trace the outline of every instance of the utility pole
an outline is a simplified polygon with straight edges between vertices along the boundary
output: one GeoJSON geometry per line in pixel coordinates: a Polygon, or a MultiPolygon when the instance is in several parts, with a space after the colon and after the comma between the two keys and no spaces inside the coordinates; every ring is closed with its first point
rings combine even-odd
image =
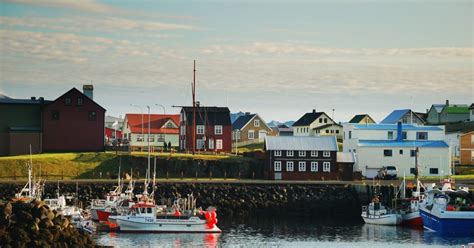
{"type": "Polygon", "coordinates": [[[193,108],[193,127],[192,125],[193,132],[192,147],[192,151],[193,155],[195,154],[196,138],[196,106],[195,95],[196,91],[195,87],[196,67],[196,62],[194,59],[193,76],[192,94],[193,108]]]}

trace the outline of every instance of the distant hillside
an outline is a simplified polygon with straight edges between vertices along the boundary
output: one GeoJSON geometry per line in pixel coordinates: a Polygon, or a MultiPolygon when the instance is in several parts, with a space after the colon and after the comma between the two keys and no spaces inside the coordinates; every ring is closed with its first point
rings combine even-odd
{"type": "Polygon", "coordinates": [[[235,123],[233,122],[241,116],[245,115],[245,113],[240,111],[236,113],[231,113],[230,115],[231,119],[231,123],[235,123]]]}
{"type": "Polygon", "coordinates": [[[270,127],[275,127],[279,125],[284,124],[290,127],[295,123],[295,121],[291,121],[281,122],[273,120],[271,122],[267,123],[270,127]]]}
{"type": "Polygon", "coordinates": [[[11,99],[11,98],[5,95],[0,93],[0,99],[11,99]]]}

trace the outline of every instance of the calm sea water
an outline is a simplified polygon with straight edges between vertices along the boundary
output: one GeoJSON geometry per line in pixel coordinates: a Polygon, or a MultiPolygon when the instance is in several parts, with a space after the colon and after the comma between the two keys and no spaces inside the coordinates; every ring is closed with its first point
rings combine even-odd
{"type": "Polygon", "coordinates": [[[401,227],[379,226],[356,223],[350,223],[338,221],[327,221],[323,222],[305,219],[280,218],[276,216],[272,218],[263,218],[219,220],[219,227],[223,230],[223,234],[158,234],[106,233],[96,234],[94,238],[98,244],[119,247],[250,247],[344,247],[367,248],[374,247],[460,247],[474,241],[474,237],[442,237],[432,232],[401,227]]]}

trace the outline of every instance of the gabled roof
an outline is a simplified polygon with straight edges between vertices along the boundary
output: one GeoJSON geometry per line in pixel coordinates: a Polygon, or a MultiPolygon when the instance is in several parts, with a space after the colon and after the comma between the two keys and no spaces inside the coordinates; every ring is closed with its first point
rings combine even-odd
{"type": "MultiPolygon", "coordinates": [[[[352,124],[354,128],[354,129],[365,130],[397,130],[398,127],[397,124],[373,124],[369,125],[361,124],[352,124]]],[[[438,126],[423,126],[408,124],[402,124],[402,130],[417,130],[422,131],[426,130],[437,131],[441,131],[444,129],[438,126]]]]}
{"type": "Polygon", "coordinates": [[[255,115],[256,114],[249,114],[247,115],[243,115],[238,117],[232,124],[232,126],[233,130],[238,129],[240,129],[246,125],[255,115]]]}
{"type": "Polygon", "coordinates": [[[313,128],[313,130],[319,130],[329,127],[333,126],[337,126],[342,127],[342,125],[335,123],[333,124],[327,124],[317,127],[313,128]]]}
{"type": "Polygon", "coordinates": [[[443,109],[445,105],[446,104],[432,104],[432,108],[434,108],[437,113],[441,113],[441,112],[443,109]]]}
{"type": "Polygon", "coordinates": [[[466,104],[451,104],[444,107],[443,112],[445,112],[451,114],[469,114],[469,106],[466,104]]]}
{"type": "Polygon", "coordinates": [[[474,109],[474,103],[472,103],[469,108],[470,109],[474,109]]]}
{"type": "MultiPolygon", "coordinates": [[[[196,107],[196,125],[212,125],[212,126],[216,125],[231,126],[230,112],[229,108],[225,107],[204,107],[196,107]]],[[[181,112],[186,112],[186,125],[189,126],[193,125],[193,107],[182,107],[181,112]]]]}
{"type": "Polygon", "coordinates": [[[340,163],[355,163],[356,159],[355,158],[355,154],[351,152],[337,152],[337,162],[340,163]]]}
{"type": "Polygon", "coordinates": [[[323,112],[318,112],[312,111],[314,112],[307,113],[305,114],[292,125],[293,126],[307,126],[311,124],[312,123],[323,114],[326,114],[323,112]]]}
{"type": "Polygon", "coordinates": [[[362,147],[449,147],[447,143],[444,141],[412,141],[406,140],[402,141],[392,140],[358,140],[358,145],[362,147]]]}
{"type": "Polygon", "coordinates": [[[57,98],[53,101],[50,103],[53,103],[57,101],[68,94],[74,91],[78,92],[79,93],[85,97],[87,97],[84,99],[87,99],[91,101],[96,105],[101,108],[105,111],[107,110],[104,108],[92,99],[90,98],[82,92],[77,89],[77,88],[74,87],[68,91],[57,98]]]}
{"type": "Polygon", "coordinates": [[[324,151],[338,151],[338,148],[335,136],[321,136],[317,137],[295,136],[266,136],[265,141],[265,150],[294,150],[309,151],[313,150],[324,151]]]}
{"type": "Polygon", "coordinates": [[[414,112],[409,109],[403,109],[399,110],[395,110],[391,113],[383,120],[379,123],[388,123],[386,124],[393,123],[397,123],[403,116],[411,111],[413,113],[413,117],[417,118],[423,121],[423,119],[414,112]]]}
{"type": "MultiPolygon", "coordinates": [[[[174,122],[178,127],[180,115],[176,114],[166,114],[168,115],[160,114],[143,114],[143,133],[146,134],[148,133],[148,123],[150,123],[150,133],[155,134],[179,134],[179,128],[166,128],[164,125],[170,120],[174,122]]],[[[127,113],[125,118],[132,133],[142,133],[142,114],[133,114],[127,113]]]]}
{"type": "Polygon", "coordinates": [[[52,102],[53,101],[37,99],[33,100],[29,99],[20,99],[4,98],[0,98],[0,104],[26,104],[30,105],[41,104],[48,104],[52,102]]]}
{"type": "Polygon", "coordinates": [[[358,114],[360,115],[356,115],[348,122],[351,123],[360,123],[360,121],[361,121],[366,117],[370,118],[375,124],[375,121],[367,114],[358,114]]]}

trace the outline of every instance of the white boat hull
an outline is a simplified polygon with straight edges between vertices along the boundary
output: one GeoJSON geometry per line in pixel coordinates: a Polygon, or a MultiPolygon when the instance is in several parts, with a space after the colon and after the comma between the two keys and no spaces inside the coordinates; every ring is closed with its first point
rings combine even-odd
{"type": "Polygon", "coordinates": [[[116,222],[118,226],[120,231],[125,232],[173,232],[180,233],[178,232],[203,233],[219,233],[222,231],[215,225],[209,227],[206,220],[199,219],[198,217],[192,217],[188,219],[156,219],[147,217],[133,216],[110,216],[109,218],[112,222],[116,222]]]}
{"type": "Polygon", "coordinates": [[[364,222],[368,224],[385,225],[398,225],[402,222],[402,218],[400,214],[389,214],[377,216],[378,215],[365,215],[363,214],[362,216],[364,220],[364,222]]]}

